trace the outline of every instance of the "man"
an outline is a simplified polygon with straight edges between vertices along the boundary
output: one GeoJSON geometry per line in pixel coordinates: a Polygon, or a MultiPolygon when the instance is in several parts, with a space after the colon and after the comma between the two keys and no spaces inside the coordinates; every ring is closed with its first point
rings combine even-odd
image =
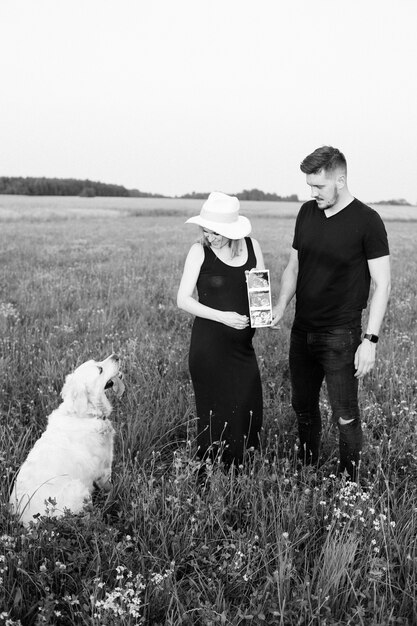
{"type": "Polygon", "coordinates": [[[378,213],[352,196],[348,188],[346,159],[339,150],[328,145],[317,149],[303,160],[300,167],[311,190],[312,200],[303,204],[297,217],[293,242],[288,264],[283,273],[279,297],[273,312],[272,326],[277,326],[290,300],[296,295],[296,310],[291,336],[289,360],[292,390],[292,404],[297,417],[300,442],[300,458],[305,463],[317,464],[320,452],[321,424],[318,395],[325,378],[334,422],[338,424],[340,457],[339,472],[356,482],[362,446],[362,431],[358,402],[358,380],[364,377],[374,367],[376,347],[390,291],[390,266],[388,241],[384,225],[378,213]],[[361,337],[361,315],[367,304],[371,280],[374,286],[365,334],[361,337]]]}

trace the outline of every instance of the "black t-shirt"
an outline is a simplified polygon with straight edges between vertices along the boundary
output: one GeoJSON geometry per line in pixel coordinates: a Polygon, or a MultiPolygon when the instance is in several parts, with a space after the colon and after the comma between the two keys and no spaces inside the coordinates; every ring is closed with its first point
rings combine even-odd
{"type": "Polygon", "coordinates": [[[362,309],[366,308],[369,295],[370,277],[367,260],[389,255],[387,235],[383,222],[378,213],[355,198],[349,205],[331,217],[326,217],[324,211],[318,208],[315,200],[307,202],[302,206],[297,217],[293,243],[293,247],[298,251],[299,269],[296,290],[296,311],[293,327],[308,331],[336,327],[350,327],[360,324],[362,309]]]}

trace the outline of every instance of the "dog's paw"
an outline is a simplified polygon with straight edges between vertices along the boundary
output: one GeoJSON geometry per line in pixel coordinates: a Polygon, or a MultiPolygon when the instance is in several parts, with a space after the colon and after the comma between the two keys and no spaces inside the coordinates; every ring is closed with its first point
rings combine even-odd
{"type": "Polygon", "coordinates": [[[110,479],[103,478],[101,479],[97,479],[94,483],[94,487],[98,490],[107,493],[111,491],[112,487],[112,483],[110,479]]]}

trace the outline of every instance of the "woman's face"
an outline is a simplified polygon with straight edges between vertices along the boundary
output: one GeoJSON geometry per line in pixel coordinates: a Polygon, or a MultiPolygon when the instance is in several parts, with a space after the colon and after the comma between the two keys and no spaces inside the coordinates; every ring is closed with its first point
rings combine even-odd
{"type": "Polygon", "coordinates": [[[210,246],[217,249],[221,248],[229,242],[229,239],[215,232],[205,228],[203,228],[203,233],[208,242],[210,246]]]}

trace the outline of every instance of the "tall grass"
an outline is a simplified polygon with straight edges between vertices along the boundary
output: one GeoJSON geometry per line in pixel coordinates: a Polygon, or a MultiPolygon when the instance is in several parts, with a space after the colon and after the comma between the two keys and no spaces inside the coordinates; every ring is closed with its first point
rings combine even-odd
{"type": "MultiPolygon", "coordinates": [[[[393,256],[394,288],[379,347],[376,371],[360,387],[366,444],[361,467],[361,488],[336,478],[337,436],[332,427],[325,392],[320,400],[325,424],[322,465],[317,472],[296,467],[296,431],[290,401],[287,359],[291,311],[279,331],[259,330],[255,340],[263,380],[265,412],[261,451],[239,472],[224,473],[217,462],[209,469],[209,481],[204,488],[197,481],[198,463],[195,458],[195,411],[187,364],[191,319],[175,307],[175,295],[185,256],[196,231],[182,225],[184,217],[162,212],[157,216],[139,211],[76,218],[6,219],[1,223],[0,370],[1,413],[0,488],[0,624],[126,625],[135,624],[217,624],[380,625],[417,623],[417,580],[416,313],[416,223],[387,222],[393,256]],[[8,512],[8,495],[15,473],[58,403],[64,376],[86,358],[102,358],[114,351],[122,356],[127,390],[122,400],[113,399],[117,437],[112,493],[95,501],[82,515],[43,521],[25,531],[8,512]]],[[[291,242],[293,220],[268,214],[250,215],[272,276],[275,295],[291,242]]]]}

